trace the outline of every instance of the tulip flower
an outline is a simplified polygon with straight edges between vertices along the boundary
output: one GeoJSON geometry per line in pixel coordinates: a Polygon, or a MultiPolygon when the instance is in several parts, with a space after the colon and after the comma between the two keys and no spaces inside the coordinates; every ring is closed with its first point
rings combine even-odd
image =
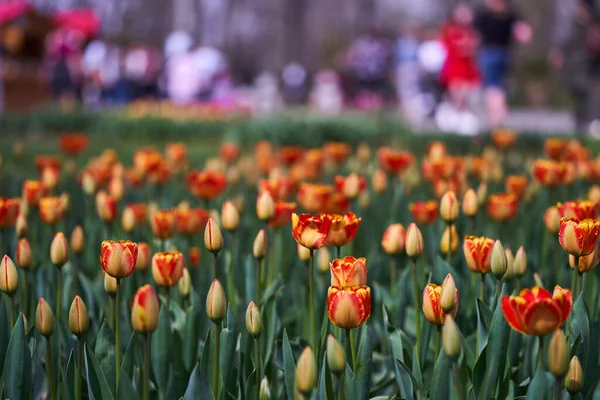
{"type": "Polygon", "coordinates": [[[458,293],[454,279],[451,274],[447,274],[445,279],[441,286],[440,296],[439,300],[442,310],[447,314],[454,312],[458,303],[458,293]]]}
{"type": "Polygon", "coordinates": [[[572,269],[576,269],[580,273],[588,272],[596,267],[600,261],[599,254],[599,250],[597,247],[593,252],[585,256],[577,257],[569,254],[569,264],[572,269]]]}
{"type": "Polygon", "coordinates": [[[6,198],[0,197],[0,228],[5,228],[13,226],[16,222],[17,218],[19,214],[20,203],[20,199],[16,198],[6,198]]]}
{"type": "Polygon", "coordinates": [[[418,259],[422,255],[424,245],[423,241],[423,237],[421,232],[418,227],[415,223],[411,223],[408,227],[406,234],[406,253],[408,257],[414,260],[418,259]]]}
{"type": "Polygon", "coordinates": [[[263,179],[258,182],[258,188],[260,193],[267,191],[269,192],[272,198],[275,203],[279,202],[283,202],[287,200],[292,192],[294,188],[293,182],[289,179],[285,177],[277,177],[275,178],[271,177],[268,179],[263,179]]]}
{"type": "Polygon", "coordinates": [[[175,212],[172,210],[159,210],[151,214],[151,224],[153,236],[163,241],[170,238],[175,235],[176,225],[175,212]]]}
{"type": "Polygon", "coordinates": [[[33,260],[31,248],[30,244],[27,238],[21,238],[17,244],[16,251],[15,260],[18,267],[25,270],[31,267],[33,260]]]}
{"type": "Polygon", "coordinates": [[[212,283],[207,296],[206,303],[206,311],[208,316],[215,324],[219,324],[226,316],[227,310],[227,302],[225,293],[223,288],[219,281],[216,278],[212,283]]]}
{"type": "Polygon", "coordinates": [[[345,214],[349,211],[350,207],[350,203],[349,199],[345,197],[343,193],[339,192],[334,192],[329,198],[327,202],[322,210],[323,213],[330,214],[345,214]]]}
{"type": "Polygon", "coordinates": [[[112,222],[116,218],[117,212],[117,203],[116,199],[112,196],[101,190],[96,196],[96,207],[98,215],[103,222],[108,223],[112,222]]]}
{"type": "Polygon", "coordinates": [[[227,231],[231,232],[236,231],[239,225],[240,219],[239,211],[231,201],[227,201],[223,203],[221,215],[221,221],[223,228],[227,231]]]}
{"type": "Polygon", "coordinates": [[[324,146],[324,151],[326,159],[332,161],[334,164],[339,166],[343,164],[352,151],[352,149],[350,145],[344,142],[327,142],[324,146]]]}
{"type": "Polygon", "coordinates": [[[486,201],[487,200],[488,188],[487,182],[481,182],[478,187],[476,192],[479,205],[483,205],[486,201]]]}
{"type": "Polygon", "coordinates": [[[379,169],[373,172],[371,179],[371,183],[374,192],[379,194],[384,193],[387,189],[388,184],[387,179],[388,179],[386,173],[382,170],[379,169]]]}
{"type": "Polygon", "coordinates": [[[85,247],[85,241],[83,228],[78,224],[74,229],[71,234],[70,242],[71,246],[71,250],[76,254],[81,254],[85,247]]]}
{"type": "Polygon", "coordinates": [[[117,280],[108,274],[106,272],[104,275],[104,288],[106,293],[112,298],[116,294],[117,288],[117,280]]]}
{"type": "Polygon", "coordinates": [[[181,278],[178,283],[178,291],[181,296],[186,300],[189,296],[192,286],[191,278],[189,272],[188,268],[184,268],[183,271],[181,278]]]}
{"type": "Polygon", "coordinates": [[[572,309],[572,296],[570,290],[556,286],[552,295],[546,289],[539,287],[535,287],[531,289],[523,289],[518,296],[504,296],[501,301],[501,307],[506,320],[513,330],[525,334],[535,336],[543,336],[552,332],[563,325],[569,317],[572,309]]]}
{"type": "Polygon", "coordinates": [[[245,319],[246,323],[246,329],[255,339],[259,338],[263,330],[263,324],[261,316],[259,309],[254,302],[251,301],[246,311],[245,319]]]}
{"type": "Polygon", "coordinates": [[[70,308],[69,315],[69,329],[74,335],[79,337],[87,332],[89,325],[89,319],[87,307],[83,301],[79,296],[75,296],[70,308]]]}
{"type": "MultiPolygon", "coordinates": [[[[428,284],[423,291],[422,308],[425,318],[432,324],[440,326],[443,325],[445,319],[446,313],[442,307],[440,301],[442,289],[442,285],[428,284]]],[[[457,288],[455,290],[454,302],[452,310],[449,314],[454,317],[458,310],[459,297],[457,288]]]]}
{"type": "Polygon", "coordinates": [[[567,146],[567,140],[560,138],[547,138],[544,143],[544,150],[547,156],[552,159],[560,159],[563,153],[567,146]]]}
{"type": "Polygon", "coordinates": [[[406,236],[406,232],[404,228],[401,224],[397,223],[389,226],[386,230],[383,235],[381,244],[385,252],[389,255],[395,256],[402,254],[405,250],[406,236]]]}
{"type": "Polygon", "coordinates": [[[260,261],[265,257],[267,250],[268,244],[266,231],[262,228],[258,233],[254,241],[253,246],[253,257],[260,261]]]}
{"type": "Polygon", "coordinates": [[[518,198],[516,199],[522,199],[526,193],[528,182],[528,178],[523,175],[510,175],[505,178],[505,189],[507,193],[512,194],[518,198]]]}
{"type": "Polygon", "coordinates": [[[330,265],[332,258],[328,248],[325,246],[317,251],[316,258],[316,262],[319,272],[326,274],[330,272],[330,265]]]}
{"type": "Polygon", "coordinates": [[[259,220],[264,222],[268,221],[274,217],[275,213],[275,203],[270,191],[262,191],[258,196],[256,204],[256,210],[257,216],[259,220]]]}
{"type": "Polygon", "coordinates": [[[547,365],[548,369],[556,378],[560,378],[566,375],[569,369],[569,348],[568,343],[562,330],[558,328],[554,333],[548,345],[548,350],[547,365]]]}
{"type": "Polygon", "coordinates": [[[39,299],[36,311],[36,330],[43,336],[47,338],[53,334],[54,328],[54,316],[52,311],[48,304],[43,297],[39,299]]]}
{"type": "Polygon", "coordinates": [[[206,170],[204,171],[191,171],[186,176],[186,184],[190,193],[195,196],[206,201],[215,199],[224,191],[227,186],[227,179],[225,175],[219,172],[206,170]]]}
{"type": "Polygon", "coordinates": [[[580,392],[583,387],[584,379],[584,375],[582,367],[577,356],[573,356],[570,362],[567,374],[565,378],[565,387],[571,396],[573,396],[580,392]]]}
{"type": "Polygon", "coordinates": [[[297,195],[297,199],[302,208],[308,212],[313,213],[317,213],[323,211],[332,196],[333,196],[334,192],[333,188],[329,185],[319,184],[301,183],[297,195]]]}
{"type": "Polygon", "coordinates": [[[117,279],[124,278],[130,275],[136,266],[138,254],[138,245],[135,243],[128,240],[123,240],[117,241],[107,240],[102,242],[100,257],[101,265],[104,272],[117,279]]]}
{"type": "Polygon", "coordinates": [[[548,231],[552,233],[558,233],[560,229],[560,222],[561,216],[558,207],[554,206],[550,206],[552,207],[548,207],[544,214],[544,223],[548,231]]]}
{"type": "Polygon", "coordinates": [[[311,250],[315,250],[322,247],[326,243],[326,239],[331,227],[332,221],[330,216],[323,214],[315,216],[308,214],[302,214],[298,215],[294,213],[292,216],[292,234],[297,243],[311,250]]]}
{"type": "Polygon", "coordinates": [[[361,218],[357,217],[354,213],[349,212],[344,215],[331,215],[331,225],[325,244],[339,248],[351,242],[356,235],[359,226],[361,222],[361,218]]]}
{"type": "Polygon", "coordinates": [[[472,218],[476,216],[477,212],[478,212],[479,204],[476,192],[472,189],[469,189],[463,196],[462,208],[463,214],[467,216],[472,218]]]}
{"type": "Polygon", "coordinates": [[[388,173],[393,174],[397,174],[401,173],[409,167],[413,162],[414,158],[412,154],[406,151],[398,151],[393,149],[389,147],[383,147],[378,150],[377,155],[378,160],[380,167],[384,169],[388,173]]]}
{"type": "Polygon", "coordinates": [[[82,153],[87,148],[88,144],[88,139],[87,135],[83,133],[76,132],[74,133],[64,133],[60,135],[59,142],[59,147],[61,151],[68,155],[72,156],[76,156],[82,153]]]}
{"type": "Polygon", "coordinates": [[[449,224],[454,222],[458,218],[459,214],[459,207],[460,205],[455,193],[452,191],[447,191],[442,197],[440,203],[439,209],[440,217],[449,224]]]}
{"type": "Polygon", "coordinates": [[[307,345],[298,359],[296,367],[295,378],[296,389],[304,396],[309,397],[317,385],[317,364],[314,353],[311,347],[307,345]]]}
{"type": "Polygon", "coordinates": [[[147,243],[141,242],[137,244],[138,256],[135,264],[135,268],[141,271],[145,271],[150,267],[151,263],[150,247],[147,243]]]}
{"type": "Polygon", "coordinates": [[[9,301],[10,303],[9,308],[11,328],[15,323],[14,299],[13,296],[16,291],[18,287],[19,282],[18,275],[16,268],[12,260],[6,255],[4,255],[0,264],[0,290],[9,296],[9,301]]]}
{"type": "Polygon", "coordinates": [[[158,298],[152,286],[147,284],[139,288],[134,295],[131,307],[131,324],[134,331],[140,333],[146,334],[151,333],[155,330],[158,324],[159,314],[159,303],[158,298]]]}
{"type": "Polygon", "coordinates": [[[345,371],[346,363],[346,358],[344,350],[342,347],[333,335],[329,334],[327,338],[326,348],[327,356],[327,360],[328,368],[335,374],[339,376],[345,371]]]}
{"type": "Polygon", "coordinates": [[[41,182],[37,180],[24,180],[22,187],[22,196],[26,201],[28,205],[33,206],[37,206],[40,200],[44,193],[44,188],[41,182]]]}
{"type": "Polygon", "coordinates": [[[182,253],[177,251],[172,252],[160,252],[155,254],[152,258],[152,275],[155,282],[158,287],[169,287],[177,285],[183,274],[183,271],[185,267],[185,261],[182,253]]]}
{"type": "Polygon", "coordinates": [[[513,147],[517,140],[517,136],[515,132],[511,130],[504,128],[497,128],[492,132],[491,136],[492,142],[497,149],[501,150],[505,150],[509,148],[513,147]]]}
{"type": "Polygon", "coordinates": [[[491,272],[491,263],[492,249],[494,245],[494,240],[486,237],[466,236],[463,243],[463,250],[468,267],[474,272],[483,274],[491,272]]]}
{"type": "Polygon", "coordinates": [[[26,215],[22,214],[19,214],[16,220],[15,225],[15,232],[17,236],[17,237],[22,238],[28,235],[29,228],[26,215]]]}
{"type": "Polygon", "coordinates": [[[440,240],[440,252],[449,256],[450,255],[456,253],[459,244],[458,233],[455,225],[450,225],[445,228],[443,232],[442,236],[440,240]]]}
{"type": "Polygon", "coordinates": [[[452,315],[446,315],[443,325],[442,332],[442,342],[445,354],[451,359],[454,359],[459,356],[462,347],[460,330],[454,319],[452,315]]]}
{"type": "Polygon", "coordinates": [[[330,264],[331,276],[331,286],[334,286],[342,288],[349,288],[355,286],[366,286],[367,282],[367,275],[368,273],[366,265],[366,258],[356,258],[351,256],[347,256],[342,259],[336,259],[330,264]]]}
{"type": "Polygon", "coordinates": [[[409,204],[409,209],[415,222],[420,225],[425,224],[429,224],[433,222],[437,219],[438,215],[438,202],[434,200],[428,201],[416,201],[409,204]]]}
{"type": "Polygon", "coordinates": [[[553,187],[559,186],[565,182],[565,176],[567,172],[565,164],[563,163],[551,160],[537,160],[534,165],[534,169],[533,174],[535,178],[541,185],[553,187]]]}
{"type": "Polygon", "coordinates": [[[280,201],[275,204],[274,213],[272,217],[269,221],[269,226],[275,228],[279,228],[284,226],[288,224],[291,220],[292,214],[296,212],[296,203],[290,203],[280,201]]]}
{"type": "MultiPolygon", "coordinates": [[[[499,282],[505,274],[507,270],[508,266],[508,262],[505,251],[500,241],[501,240],[496,240],[494,244],[492,249],[491,260],[491,266],[490,270],[499,282]]],[[[500,287],[498,287],[498,295],[500,290],[500,287]]]]}
{"type": "MultiPolygon", "coordinates": [[[[178,208],[173,212],[175,212],[177,231],[181,234],[188,237],[200,234],[205,229],[210,217],[209,212],[202,208],[178,208]]],[[[230,212],[234,212],[238,210],[227,211],[230,212]]]]}
{"type": "Polygon", "coordinates": [[[592,185],[588,191],[587,196],[588,200],[598,203],[600,202],[600,186],[598,185],[592,185]]]}
{"type": "Polygon", "coordinates": [[[371,308],[371,299],[370,288],[367,286],[357,286],[345,288],[331,286],[328,291],[327,304],[328,315],[331,322],[338,327],[345,329],[351,329],[359,327],[367,321],[370,316],[371,308]]]}
{"type": "Polygon", "coordinates": [[[592,219],[579,220],[571,218],[571,219],[562,218],[560,222],[559,241],[563,249],[573,256],[578,257],[585,256],[593,252],[597,247],[600,236],[600,222],[592,219]]]}
{"type": "Polygon", "coordinates": [[[310,261],[311,257],[311,250],[310,250],[298,243],[297,244],[297,251],[299,260],[306,263],[310,261]]]}
{"type": "Polygon", "coordinates": [[[366,187],[366,181],[364,177],[359,177],[356,173],[352,173],[346,177],[340,176],[336,176],[334,180],[334,185],[337,192],[343,193],[345,197],[352,200],[356,198],[365,191],[366,187]]]}
{"type": "Polygon", "coordinates": [[[60,170],[51,167],[43,168],[40,179],[45,190],[52,192],[57,186],[60,179],[60,170]]]}
{"type": "Polygon", "coordinates": [[[506,221],[512,219],[517,215],[518,207],[518,198],[513,194],[505,193],[503,194],[493,194],[488,197],[487,204],[487,211],[489,216],[495,221],[506,221]]]}
{"type": "Polygon", "coordinates": [[[564,203],[558,203],[556,207],[557,207],[559,214],[561,218],[584,220],[585,219],[596,219],[598,215],[598,203],[587,200],[582,201],[568,201],[564,203]]]}
{"type": "Polygon", "coordinates": [[[69,246],[67,240],[62,232],[57,232],[51,244],[50,251],[50,258],[52,263],[59,268],[66,264],[69,259],[69,246]]]}

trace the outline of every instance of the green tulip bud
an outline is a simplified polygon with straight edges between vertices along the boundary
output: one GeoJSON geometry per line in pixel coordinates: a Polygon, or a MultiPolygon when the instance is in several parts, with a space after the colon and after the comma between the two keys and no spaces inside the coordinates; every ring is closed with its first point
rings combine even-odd
{"type": "Polygon", "coordinates": [[[449,358],[452,359],[457,358],[461,351],[461,338],[460,331],[452,316],[448,314],[445,318],[444,324],[442,330],[442,339],[444,351],[449,358]]]}
{"type": "Polygon", "coordinates": [[[329,334],[327,338],[327,361],[329,369],[335,374],[339,375],[344,372],[346,363],[345,351],[333,335],[329,334]]]}

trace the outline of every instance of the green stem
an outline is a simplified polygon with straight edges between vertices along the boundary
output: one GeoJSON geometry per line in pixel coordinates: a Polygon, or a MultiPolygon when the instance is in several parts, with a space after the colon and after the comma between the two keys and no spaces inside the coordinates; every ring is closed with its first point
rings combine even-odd
{"type": "Polygon", "coordinates": [[[218,272],[218,253],[216,252],[213,253],[214,257],[214,279],[219,279],[217,278],[218,272]]]}
{"type": "Polygon", "coordinates": [[[114,300],[112,296],[109,296],[109,309],[108,322],[111,329],[114,329],[114,311],[115,309],[114,304],[114,300]]]}
{"type": "Polygon", "coordinates": [[[62,271],[60,267],[57,268],[58,273],[57,278],[57,286],[56,307],[56,320],[58,324],[60,324],[60,320],[62,304],[62,285],[63,287],[62,271]]]}
{"type": "Polygon", "coordinates": [[[13,295],[10,295],[9,298],[10,318],[11,329],[14,327],[16,319],[15,318],[15,310],[14,299],[13,295]]]}
{"type": "Polygon", "coordinates": [[[353,370],[356,371],[357,365],[357,356],[356,352],[355,343],[353,332],[349,329],[348,328],[347,333],[347,334],[349,338],[351,350],[352,360],[353,370]]]}
{"type": "Polygon", "coordinates": [[[336,246],[337,258],[337,259],[341,259],[342,258],[341,255],[341,246],[336,246]]]}
{"type": "Polygon", "coordinates": [[[502,285],[502,282],[499,278],[496,283],[496,297],[499,303],[500,299],[502,285]]]}
{"type": "Polygon", "coordinates": [[[166,307],[167,315],[170,315],[170,287],[167,286],[165,289],[166,296],[166,301],[165,303],[166,307]]]}
{"type": "Polygon", "coordinates": [[[554,388],[554,400],[561,400],[562,398],[563,377],[555,377],[554,388]]]}
{"type": "Polygon", "coordinates": [[[436,344],[435,351],[435,355],[434,364],[437,360],[440,352],[441,347],[442,327],[443,326],[439,325],[437,327],[436,344]]]}
{"type": "Polygon", "coordinates": [[[213,393],[216,399],[218,397],[219,388],[220,368],[220,332],[221,330],[220,323],[214,323],[215,345],[215,355],[214,372],[213,393]]]}
{"type": "Polygon", "coordinates": [[[581,294],[583,286],[583,273],[579,271],[578,266],[578,262],[579,260],[577,258],[576,270],[578,278],[577,279],[577,289],[576,298],[578,298],[581,294]]]}
{"type": "Polygon", "coordinates": [[[337,398],[339,400],[344,400],[344,382],[345,372],[342,372],[339,377],[338,380],[338,386],[337,391],[338,389],[337,398]]]}
{"type": "Polygon", "coordinates": [[[421,331],[420,322],[420,316],[421,308],[419,298],[419,292],[417,276],[417,264],[415,260],[412,260],[412,271],[413,289],[415,316],[416,346],[417,358],[420,362],[420,329],[421,331]]]}
{"type": "Polygon", "coordinates": [[[467,398],[464,392],[461,380],[461,376],[457,361],[454,361],[452,366],[452,370],[454,382],[454,385],[457,391],[457,398],[460,399],[465,399],[467,398]]]}
{"type": "Polygon", "coordinates": [[[143,395],[142,400],[149,400],[149,394],[150,360],[150,333],[145,334],[144,347],[144,368],[142,372],[143,374],[142,393],[143,395]]]}
{"type": "Polygon", "coordinates": [[[256,279],[256,303],[259,308],[260,308],[261,296],[261,276],[262,264],[262,260],[258,259],[257,258],[256,279]]]}
{"type": "Polygon", "coordinates": [[[310,323],[312,342],[311,341],[312,347],[316,349],[317,344],[317,340],[315,322],[315,316],[314,293],[314,250],[311,249],[310,252],[309,277],[309,293],[310,323]]]}
{"type": "Polygon", "coordinates": [[[120,373],[121,356],[120,335],[120,312],[119,314],[120,306],[120,291],[121,278],[116,278],[115,306],[114,319],[115,317],[115,349],[116,371],[116,382],[118,387],[120,373]]]}
{"type": "Polygon", "coordinates": [[[28,269],[24,269],[24,275],[23,296],[23,302],[22,311],[24,315],[29,316],[29,288],[28,269]]]}
{"type": "Polygon", "coordinates": [[[77,344],[77,373],[75,377],[75,400],[81,400],[82,396],[82,391],[83,379],[82,375],[83,367],[83,340],[79,336],[77,344]]]}
{"type": "Polygon", "coordinates": [[[228,282],[228,291],[231,304],[233,310],[237,310],[237,290],[235,284],[235,277],[236,253],[236,248],[235,231],[230,233],[231,241],[231,256],[229,265],[228,282]]]}
{"type": "Polygon", "coordinates": [[[485,303],[485,275],[483,272],[481,275],[480,288],[480,292],[479,297],[482,302],[485,303]]]}
{"type": "Polygon", "coordinates": [[[573,270],[572,282],[571,289],[574,299],[577,299],[578,277],[579,277],[578,268],[578,257],[575,257],[575,266],[573,270]]]}
{"type": "Polygon", "coordinates": [[[50,337],[46,337],[46,364],[47,368],[48,382],[50,394],[52,400],[57,400],[56,388],[55,384],[54,375],[53,361],[50,337]]]}
{"type": "Polygon", "coordinates": [[[543,358],[544,360],[543,353],[543,338],[542,336],[538,336],[538,341],[539,345],[538,352],[538,364],[541,366],[543,363],[543,358]]]}
{"type": "Polygon", "coordinates": [[[448,226],[448,234],[449,232],[448,239],[448,247],[447,249],[448,251],[446,255],[446,260],[449,265],[451,265],[452,255],[452,225],[454,224],[450,223],[446,226],[448,226]]]}
{"type": "Polygon", "coordinates": [[[395,296],[396,288],[397,274],[396,267],[396,263],[391,261],[390,266],[390,274],[391,294],[393,298],[395,296]]]}
{"type": "Polygon", "coordinates": [[[261,372],[260,348],[259,339],[255,338],[254,340],[255,344],[255,352],[256,374],[256,398],[259,399],[260,395],[261,372]]]}

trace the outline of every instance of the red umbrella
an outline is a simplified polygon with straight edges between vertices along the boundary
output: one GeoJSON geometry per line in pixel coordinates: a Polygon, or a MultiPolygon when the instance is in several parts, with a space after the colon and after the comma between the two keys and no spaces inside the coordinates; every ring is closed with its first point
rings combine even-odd
{"type": "Polygon", "coordinates": [[[8,22],[28,12],[32,8],[30,4],[24,1],[16,1],[8,3],[0,3],[0,24],[8,22]]]}
{"type": "Polygon", "coordinates": [[[96,13],[90,9],[73,9],[67,11],[55,13],[52,17],[52,21],[60,28],[78,31],[87,37],[93,37],[100,31],[100,20],[96,13]]]}

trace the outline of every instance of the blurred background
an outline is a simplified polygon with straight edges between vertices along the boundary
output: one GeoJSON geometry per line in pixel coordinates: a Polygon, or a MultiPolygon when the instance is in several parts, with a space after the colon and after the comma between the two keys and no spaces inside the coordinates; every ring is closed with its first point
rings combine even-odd
{"type": "Polygon", "coordinates": [[[469,135],[503,125],[524,129],[574,131],[583,134],[597,134],[600,109],[600,5],[593,0],[481,0],[464,2],[451,0],[143,0],[5,0],[0,2],[1,78],[1,109],[6,113],[51,106],[99,109],[130,106],[134,113],[164,113],[164,106],[207,105],[259,115],[297,107],[308,107],[316,113],[338,114],[351,110],[369,111],[383,109],[395,111],[416,128],[429,127],[469,135]]]}

